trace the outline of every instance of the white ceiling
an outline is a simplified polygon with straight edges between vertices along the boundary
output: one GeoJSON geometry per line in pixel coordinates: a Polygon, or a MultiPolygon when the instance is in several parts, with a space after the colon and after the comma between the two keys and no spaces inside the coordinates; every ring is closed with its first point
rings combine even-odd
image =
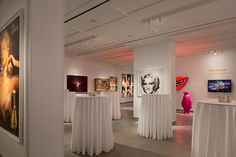
{"type": "Polygon", "coordinates": [[[81,15],[65,24],[65,53],[68,55],[82,56],[91,60],[123,65],[132,62],[133,57],[132,48],[138,45],[156,41],[165,38],[176,40],[177,55],[186,55],[218,49],[221,49],[236,46],[236,12],[235,8],[236,4],[236,0],[111,0],[107,2],[104,0],[66,0],[65,21],[79,14],[81,15]],[[92,8],[104,2],[105,3],[93,9],[92,8]],[[150,23],[149,19],[158,19],[150,23]],[[89,11],[85,10],[92,9],[89,11]]]}

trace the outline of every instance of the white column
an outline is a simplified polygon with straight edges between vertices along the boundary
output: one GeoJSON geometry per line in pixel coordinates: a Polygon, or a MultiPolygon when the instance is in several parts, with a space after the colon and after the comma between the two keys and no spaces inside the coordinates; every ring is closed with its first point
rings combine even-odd
{"type": "Polygon", "coordinates": [[[64,48],[63,44],[63,30],[64,8],[64,0],[30,0],[29,9],[29,33],[30,47],[29,69],[29,100],[28,134],[28,157],[60,157],[64,156],[63,151],[63,56],[64,56],[63,52],[64,48]]]}
{"type": "Polygon", "coordinates": [[[175,120],[175,112],[176,108],[175,103],[175,71],[175,43],[169,40],[164,40],[154,43],[137,47],[134,48],[134,117],[138,117],[139,115],[140,106],[141,102],[141,98],[139,97],[138,96],[138,79],[138,72],[143,71],[157,69],[162,69],[163,71],[163,79],[162,86],[163,84],[162,94],[170,94],[171,96],[171,100],[172,108],[171,108],[173,115],[172,114],[173,120],[174,122],[175,120]]]}
{"type": "Polygon", "coordinates": [[[170,74],[170,93],[171,97],[172,111],[172,122],[176,121],[176,107],[177,109],[176,104],[176,45],[174,41],[171,41],[169,44],[169,66],[170,72],[169,70],[170,74]]]}

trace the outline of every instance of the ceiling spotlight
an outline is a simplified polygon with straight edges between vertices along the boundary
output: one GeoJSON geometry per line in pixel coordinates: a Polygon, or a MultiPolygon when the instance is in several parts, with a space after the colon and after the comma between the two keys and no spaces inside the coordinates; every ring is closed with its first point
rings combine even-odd
{"type": "Polygon", "coordinates": [[[92,23],[96,23],[98,21],[95,19],[91,19],[90,22],[92,23]]]}
{"type": "Polygon", "coordinates": [[[90,36],[85,38],[69,43],[64,46],[67,47],[71,47],[75,44],[89,44],[93,42],[94,42],[94,40],[98,37],[94,36],[90,36]]]}
{"type": "Polygon", "coordinates": [[[159,16],[156,20],[157,22],[161,22],[162,20],[162,16],[159,16]]]}
{"type": "Polygon", "coordinates": [[[153,22],[159,23],[163,21],[162,20],[163,16],[161,15],[155,15],[151,16],[142,20],[142,21],[145,25],[146,22],[148,25],[152,25],[153,22]]]}

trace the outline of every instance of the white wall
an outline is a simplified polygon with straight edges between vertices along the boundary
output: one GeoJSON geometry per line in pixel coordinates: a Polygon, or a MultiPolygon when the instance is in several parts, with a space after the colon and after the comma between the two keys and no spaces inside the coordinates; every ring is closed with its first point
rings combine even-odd
{"type": "MultiPolygon", "coordinates": [[[[174,84],[170,81],[174,80],[171,78],[174,77],[171,69],[173,68],[174,64],[172,65],[171,61],[173,61],[174,63],[173,57],[171,57],[174,53],[175,49],[173,49],[173,43],[169,41],[163,41],[163,42],[137,47],[134,50],[134,117],[138,117],[139,115],[139,110],[141,102],[141,98],[136,96],[139,94],[137,93],[138,83],[138,72],[147,70],[158,69],[162,69],[163,71],[163,84],[164,90],[161,94],[171,94],[173,89],[172,84],[174,84]]],[[[173,113],[173,120],[175,120],[175,113],[173,113]]],[[[173,108],[175,109],[175,104],[173,104],[173,108]]]]}
{"type": "Polygon", "coordinates": [[[235,87],[236,81],[236,70],[235,66],[236,52],[236,48],[231,48],[233,49],[227,49],[222,52],[223,53],[219,53],[216,55],[210,55],[207,53],[201,53],[203,54],[189,56],[179,57],[176,58],[176,76],[185,76],[189,77],[189,79],[187,83],[183,89],[179,91],[176,92],[177,100],[177,108],[182,108],[181,102],[184,89],[190,91],[190,94],[193,101],[194,102],[199,99],[216,98],[221,94],[230,95],[232,96],[235,101],[236,99],[236,92],[234,88],[231,90],[234,92],[228,94],[224,93],[208,93],[207,85],[207,81],[210,79],[232,79],[233,85],[233,87],[235,87]]]}
{"type": "MultiPolygon", "coordinates": [[[[6,135],[0,131],[0,154],[4,155],[2,156],[5,157],[25,157],[27,154],[27,146],[26,148],[27,140],[26,131],[24,133],[24,144],[22,145],[18,144],[17,142],[10,138],[6,135]]],[[[23,8],[25,12],[25,19],[27,18],[27,0],[4,0],[0,1],[0,27],[2,27],[12,16],[16,14],[19,9],[23,8]]],[[[27,127],[26,121],[24,118],[25,127],[22,129],[26,130],[27,127]]],[[[25,27],[27,23],[27,20],[25,20],[25,27]]],[[[27,114],[26,112],[25,117],[27,114]]]]}
{"type": "MultiPolygon", "coordinates": [[[[75,75],[88,76],[88,92],[94,91],[94,79],[97,78],[108,78],[111,76],[116,76],[118,79],[118,91],[120,94],[121,86],[121,73],[132,73],[132,71],[128,70],[122,69],[118,66],[115,65],[98,62],[90,61],[76,57],[72,57],[66,56],[64,59],[64,84],[66,89],[66,76],[69,75],[75,75]]],[[[134,100],[131,98],[120,98],[121,102],[129,102],[134,100]]]]}
{"type": "Polygon", "coordinates": [[[54,157],[60,157],[64,156],[63,151],[64,147],[63,142],[63,99],[63,43],[63,27],[64,7],[63,0],[54,0],[50,1],[44,0],[39,1],[37,0],[2,0],[0,3],[0,24],[1,26],[21,8],[25,9],[25,34],[26,40],[25,51],[26,57],[25,59],[27,68],[25,70],[26,75],[25,80],[26,87],[25,94],[24,127],[24,144],[20,145],[16,142],[1,132],[0,133],[0,154],[4,157],[54,157]]]}

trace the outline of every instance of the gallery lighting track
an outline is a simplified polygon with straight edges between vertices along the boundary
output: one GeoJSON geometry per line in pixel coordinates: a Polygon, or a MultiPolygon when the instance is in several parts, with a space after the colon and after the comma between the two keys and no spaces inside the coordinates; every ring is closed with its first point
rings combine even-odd
{"type": "Polygon", "coordinates": [[[111,0],[107,0],[103,2],[98,4],[93,7],[89,9],[84,11],[84,12],[78,14],[70,18],[63,22],[66,23],[70,21],[73,20],[78,17],[88,12],[93,10],[98,7],[110,1],[111,0]]]}
{"type": "Polygon", "coordinates": [[[205,4],[211,3],[216,1],[218,0],[200,0],[193,3],[189,4],[188,4],[178,8],[171,10],[162,13],[157,15],[153,15],[149,17],[143,19],[142,22],[142,23],[151,25],[153,21],[161,22],[162,18],[169,17],[167,16],[178,14],[188,10],[196,8],[200,6],[207,5],[205,4]]]}
{"type": "Polygon", "coordinates": [[[178,29],[166,32],[145,37],[143,37],[136,39],[131,40],[110,45],[106,47],[103,47],[99,49],[87,50],[80,52],[82,51],[78,51],[70,52],[71,54],[75,54],[78,56],[86,55],[89,54],[98,53],[103,50],[107,50],[114,46],[115,47],[123,47],[120,45],[126,46],[127,44],[131,44],[137,42],[146,40],[151,39],[158,38],[166,36],[173,36],[186,32],[191,31],[195,31],[200,30],[204,28],[211,27],[215,25],[216,25],[229,22],[235,22],[236,20],[236,16],[232,17],[215,21],[206,23],[193,26],[185,28],[178,29]]]}
{"type": "Polygon", "coordinates": [[[87,37],[83,39],[76,41],[66,44],[65,43],[65,47],[70,46],[75,44],[82,43],[83,42],[88,44],[88,42],[91,42],[96,38],[98,37],[92,35],[92,36],[87,37]]]}

